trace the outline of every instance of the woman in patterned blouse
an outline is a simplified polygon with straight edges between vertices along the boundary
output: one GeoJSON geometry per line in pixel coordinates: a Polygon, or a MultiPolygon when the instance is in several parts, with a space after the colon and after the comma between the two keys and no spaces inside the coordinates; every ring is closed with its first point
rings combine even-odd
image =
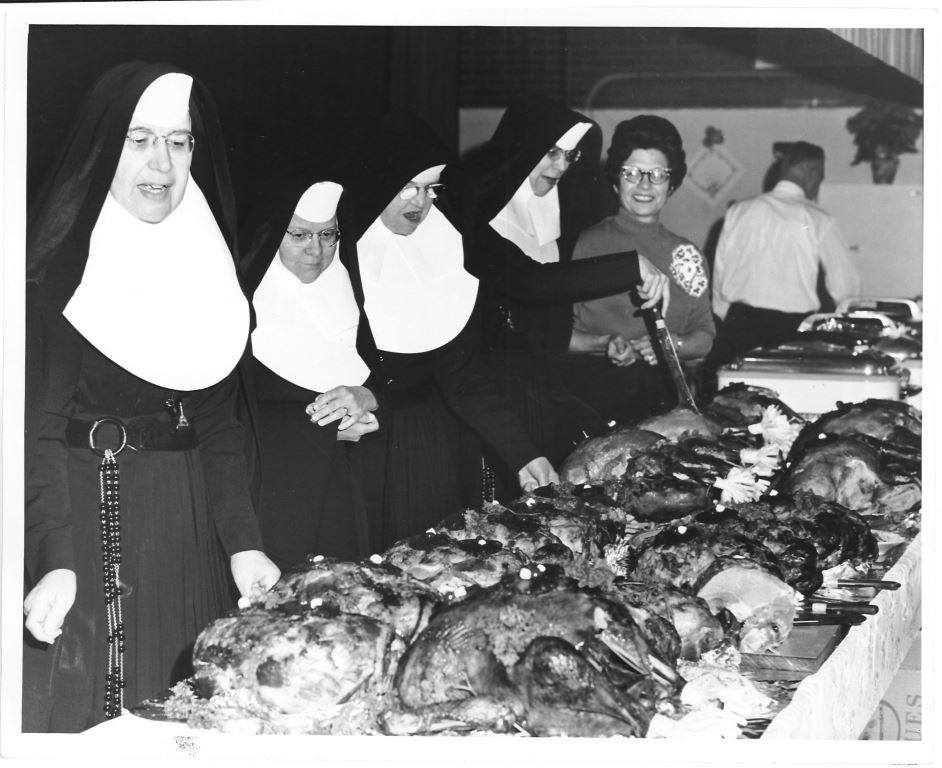
{"type": "MultiPolygon", "coordinates": [[[[575,260],[618,251],[637,250],[670,278],[670,302],[665,317],[682,361],[702,360],[712,347],[715,331],[710,305],[708,272],[705,260],[697,247],[660,224],[660,212],[685,176],[687,168],[681,138],[673,124],[658,116],[642,115],[617,125],[604,169],[618,202],[618,212],[581,233],[572,255],[575,260]]],[[[639,309],[640,303],[631,291],[574,304],[574,324],[569,351],[580,355],[571,367],[581,395],[605,415],[625,423],[673,405],[673,388],[658,361],[650,313],[639,309]]]]}

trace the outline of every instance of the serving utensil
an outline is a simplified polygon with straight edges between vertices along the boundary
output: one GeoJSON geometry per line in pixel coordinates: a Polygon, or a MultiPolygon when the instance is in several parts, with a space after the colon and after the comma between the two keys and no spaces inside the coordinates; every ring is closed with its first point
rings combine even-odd
{"type": "Polygon", "coordinates": [[[683,372],[674,341],[658,305],[656,305],[650,310],[654,319],[657,340],[664,355],[665,361],[672,380],[677,390],[679,404],[696,412],[700,413],[683,372]]]}

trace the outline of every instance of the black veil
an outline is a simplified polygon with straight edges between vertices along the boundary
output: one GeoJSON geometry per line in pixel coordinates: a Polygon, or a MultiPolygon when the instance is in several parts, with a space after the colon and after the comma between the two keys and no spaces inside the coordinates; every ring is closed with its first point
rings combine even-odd
{"type": "Polygon", "coordinates": [[[484,226],[505,207],[539,161],[564,133],[579,122],[591,123],[591,127],[576,146],[583,152],[580,159],[571,165],[558,184],[559,191],[562,240],[571,240],[570,249],[581,229],[592,222],[597,193],[598,166],[602,143],[601,130],[595,122],[559,103],[537,98],[518,100],[506,109],[490,141],[464,157],[461,169],[472,188],[475,228],[484,226]]]}
{"type": "MultiPolygon", "coordinates": [[[[417,117],[402,113],[391,113],[377,120],[359,146],[345,172],[345,188],[349,187],[354,202],[356,217],[356,240],[360,238],[402,188],[417,174],[431,167],[452,162],[452,155],[429,125],[417,117]]],[[[458,227],[455,218],[454,197],[447,188],[434,204],[440,210],[458,227]]]]}

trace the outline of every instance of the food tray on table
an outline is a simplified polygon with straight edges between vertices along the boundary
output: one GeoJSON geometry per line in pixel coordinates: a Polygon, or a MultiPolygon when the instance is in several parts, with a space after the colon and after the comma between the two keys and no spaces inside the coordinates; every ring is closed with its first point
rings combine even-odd
{"type": "Polygon", "coordinates": [[[772,389],[798,413],[820,414],[832,410],[838,400],[855,403],[869,398],[899,400],[902,389],[909,384],[909,372],[898,367],[891,356],[869,350],[857,353],[845,350],[837,352],[805,351],[763,348],[750,351],[718,371],[718,384],[720,388],[739,382],[754,386],[772,389]]]}
{"type": "MultiPolygon", "coordinates": [[[[755,681],[799,681],[816,672],[844,638],[852,623],[835,623],[818,626],[794,626],[789,635],[779,646],[758,654],[743,653],[740,670],[746,676],[755,681]]],[[[908,541],[897,536],[902,543],[896,546],[881,547],[877,566],[871,569],[869,574],[874,584],[882,584],[892,592],[900,586],[893,581],[880,581],[881,577],[898,559],[908,541]]],[[[847,601],[838,605],[858,606],[872,616],[879,608],[870,606],[870,602],[880,590],[872,586],[838,587],[834,594],[847,601]]],[[[809,599],[815,603],[828,589],[809,599]]],[[[837,611],[837,617],[853,615],[837,611]]],[[[829,599],[822,596],[821,600],[829,599]]]]}
{"type": "Polygon", "coordinates": [[[740,671],[752,680],[761,681],[773,681],[778,680],[795,681],[800,680],[816,672],[849,630],[846,625],[825,625],[827,626],[795,627],[787,638],[778,648],[759,654],[742,654],[740,671]]]}

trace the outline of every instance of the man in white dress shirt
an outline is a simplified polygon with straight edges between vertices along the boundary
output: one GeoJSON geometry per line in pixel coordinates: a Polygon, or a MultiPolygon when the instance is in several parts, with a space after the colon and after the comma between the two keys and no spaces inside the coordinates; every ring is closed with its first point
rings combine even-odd
{"type": "Polygon", "coordinates": [[[757,197],[737,203],[728,210],[717,248],[713,279],[713,311],[722,322],[710,357],[713,370],[745,351],[761,346],[774,346],[792,336],[803,318],[820,308],[817,286],[819,268],[824,270],[825,286],[835,303],[860,294],[861,280],[836,221],[815,202],[824,174],[824,153],[821,147],[802,141],[787,145],[782,157],[780,179],[772,190],[757,197]]]}

